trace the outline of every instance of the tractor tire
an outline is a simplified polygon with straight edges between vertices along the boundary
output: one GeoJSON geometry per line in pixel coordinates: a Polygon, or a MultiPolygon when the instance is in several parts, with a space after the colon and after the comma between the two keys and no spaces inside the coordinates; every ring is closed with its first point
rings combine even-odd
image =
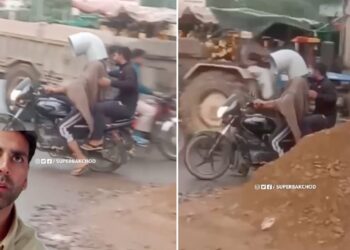
{"type": "MultiPolygon", "coordinates": [[[[30,78],[33,83],[37,83],[39,80],[40,76],[38,72],[36,71],[34,67],[29,64],[23,63],[19,63],[21,64],[17,64],[10,68],[6,74],[5,78],[7,83],[6,90],[6,102],[9,108],[10,112],[13,113],[17,110],[15,109],[10,109],[10,107],[12,104],[10,98],[11,91],[19,84],[22,79],[26,78],[30,78]]],[[[28,121],[28,118],[32,117],[32,114],[27,113],[29,114],[22,114],[25,116],[21,118],[28,121]]]]}
{"type": "Polygon", "coordinates": [[[347,93],[343,95],[344,103],[343,111],[342,113],[343,117],[349,118],[350,116],[350,93],[347,93]]]}
{"type": "MultiPolygon", "coordinates": [[[[244,93],[249,94],[251,84],[244,84],[240,78],[234,74],[219,70],[210,70],[212,71],[203,72],[192,79],[187,85],[180,98],[180,114],[184,127],[184,135],[190,135],[197,132],[205,130],[211,130],[218,131],[221,127],[221,122],[216,115],[217,110],[231,94],[238,91],[244,93]]],[[[257,92],[254,89],[253,92],[257,92]]]]}

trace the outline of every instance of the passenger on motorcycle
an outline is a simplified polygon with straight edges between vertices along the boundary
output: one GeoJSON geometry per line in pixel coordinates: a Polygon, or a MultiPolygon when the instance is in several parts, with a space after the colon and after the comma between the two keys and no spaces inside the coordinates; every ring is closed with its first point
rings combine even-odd
{"type": "MultiPolygon", "coordinates": [[[[139,99],[137,105],[136,111],[139,115],[139,117],[136,126],[136,130],[133,136],[133,138],[137,144],[142,146],[146,146],[149,142],[144,136],[144,133],[150,133],[152,129],[152,125],[157,111],[156,107],[149,104],[143,100],[139,99]]],[[[143,66],[145,54],[146,54],[144,50],[139,49],[135,49],[132,53],[132,61],[134,68],[137,73],[138,83],[138,89],[140,94],[149,95],[155,95],[155,93],[141,82],[141,67],[143,66]]]]}
{"type": "Polygon", "coordinates": [[[89,141],[85,144],[81,146],[84,150],[90,151],[101,150],[103,147],[103,136],[106,125],[106,116],[110,118],[114,121],[122,119],[130,119],[134,114],[136,109],[138,98],[138,85],[136,72],[130,61],[131,55],[131,51],[126,47],[112,46],[109,50],[109,57],[120,67],[116,72],[112,71],[108,73],[111,76],[118,76],[118,79],[110,77],[103,77],[99,82],[99,86],[103,88],[113,87],[119,89],[119,96],[111,100],[101,101],[94,105],[92,112],[94,119],[94,129],[89,141]]]}
{"type": "Polygon", "coordinates": [[[319,63],[315,65],[311,79],[310,78],[311,84],[309,94],[310,99],[315,101],[315,108],[314,113],[304,118],[303,125],[303,135],[307,135],[324,129],[333,127],[335,125],[337,117],[337,109],[336,105],[337,99],[337,94],[336,90],[335,85],[330,82],[327,77],[327,67],[324,63],[319,63]]]}
{"type": "Polygon", "coordinates": [[[95,125],[90,110],[97,102],[99,97],[99,89],[98,82],[107,75],[106,69],[103,61],[92,61],[87,64],[80,78],[68,82],[62,86],[43,86],[44,90],[48,93],[67,95],[73,105],[73,107],[69,115],[63,119],[59,126],[60,135],[67,140],[67,143],[74,156],[78,161],[77,165],[72,172],[72,175],[79,176],[88,169],[88,163],[87,159],[81,150],[71,131],[72,127],[79,122],[84,119],[88,126],[91,134],[94,130],[95,125]]]}

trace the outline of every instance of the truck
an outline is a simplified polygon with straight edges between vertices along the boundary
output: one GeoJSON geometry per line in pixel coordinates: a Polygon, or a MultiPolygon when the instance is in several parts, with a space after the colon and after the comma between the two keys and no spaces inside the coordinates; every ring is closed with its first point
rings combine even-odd
{"type": "MultiPolygon", "coordinates": [[[[220,127],[220,121],[216,114],[217,110],[228,97],[234,92],[253,94],[258,98],[262,98],[257,80],[253,72],[249,71],[246,67],[242,67],[239,60],[214,60],[210,58],[203,44],[199,41],[195,39],[185,38],[179,38],[179,65],[180,115],[181,127],[186,137],[201,130],[218,130],[220,127]]],[[[340,113],[343,117],[350,115],[350,75],[329,73],[329,78],[337,85],[337,89],[339,94],[338,105],[340,113]]],[[[344,43],[345,46],[350,48],[350,43],[344,43]]],[[[346,62],[344,57],[344,65],[350,65],[346,62]]]]}
{"type": "Polygon", "coordinates": [[[139,39],[124,37],[118,37],[109,31],[75,27],[57,24],[39,23],[24,22],[4,19],[0,19],[0,74],[6,79],[7,101],[9,105],[9,92],[23,79],[28,77],[34,82],[60,84],[64,81],[77,77],[83,69],[87,61],[86,57],[75,57],[70,49],[68,38],[70,35],[81,32],[88,32],[97,35],[104,42],[106,46],[113,45],[118,45],[127,46],[131,49],[140,48],[146,51],[147,55],[147,59],[142,74],[142,80],[146,85],[159,91],[168,92],[174,92],[176,89],[176,43],[173,41],[168,41],[156,39],[139,39]]]}

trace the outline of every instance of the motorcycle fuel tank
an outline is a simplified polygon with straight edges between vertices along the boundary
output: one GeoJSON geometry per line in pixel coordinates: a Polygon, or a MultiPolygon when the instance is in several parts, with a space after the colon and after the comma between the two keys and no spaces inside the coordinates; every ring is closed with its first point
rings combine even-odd
{"type": "Polygon", "coordinates": [[[265,134],[269,134],[273,132],[275,130],[276,126],[274,122],[271,118],[263,116],[259,114],[255,114],[245,118],[242,122],[242,126],[247,130],[259,137],[263,136],[265,134]]]}
{"type": "Polygon", "coordinates": [[[42,116],[59,117],[64,117],[68,115],[71,109],[70,105],[66,102],[57,98],[53,97],[42,97],[37,100],[35,104],[35,108],[39,114],[44,115],[42,116]]]}

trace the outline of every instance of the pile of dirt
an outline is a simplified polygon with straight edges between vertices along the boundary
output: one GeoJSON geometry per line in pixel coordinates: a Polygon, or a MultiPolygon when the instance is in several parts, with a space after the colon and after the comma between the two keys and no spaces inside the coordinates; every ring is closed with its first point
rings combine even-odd
{"type": "Polygon", "coordinates": [[[199,200],[192,201],[183,205],[180,212],[180,228],[184,228],[185,235],[180,231],[180,245],[182,249],[190,250],[208,246],[222,250],[231,245],[237,250],[250,249],[260,250],[265,249],[276,249],[281,250],[304,249],[309,250],[332,249],[347,250],[350,242],[350,217],[348,216],[350,209],[350,124],[345,124],[329,131],[324,131],[303,139],[300,144],[280,159],[267,165],[255,172],[253,177],[248,183],[241,187],[219,192],[213,195],[215,199],[211,198],[201,201],[202,206],[198,206],[199,200]],[[299,185],[313,185],[303,190],[277,190],[281,185],[299,185]],[[193,236],[200,241],[199,245],[185,243],[193,236]],[[273,190],[260,190],[268,183],[273,190]],[[269,228],[262,230],[262,224],[269,228]],[[262,223],[270,218],[270,223],[262,223]],[[230,235],[224,236],[229,229],[230,235]],[[196,233],[191,232],[197,229],[196,233]],[[216,241],[214,246],[212,241],[216,241]]]}

